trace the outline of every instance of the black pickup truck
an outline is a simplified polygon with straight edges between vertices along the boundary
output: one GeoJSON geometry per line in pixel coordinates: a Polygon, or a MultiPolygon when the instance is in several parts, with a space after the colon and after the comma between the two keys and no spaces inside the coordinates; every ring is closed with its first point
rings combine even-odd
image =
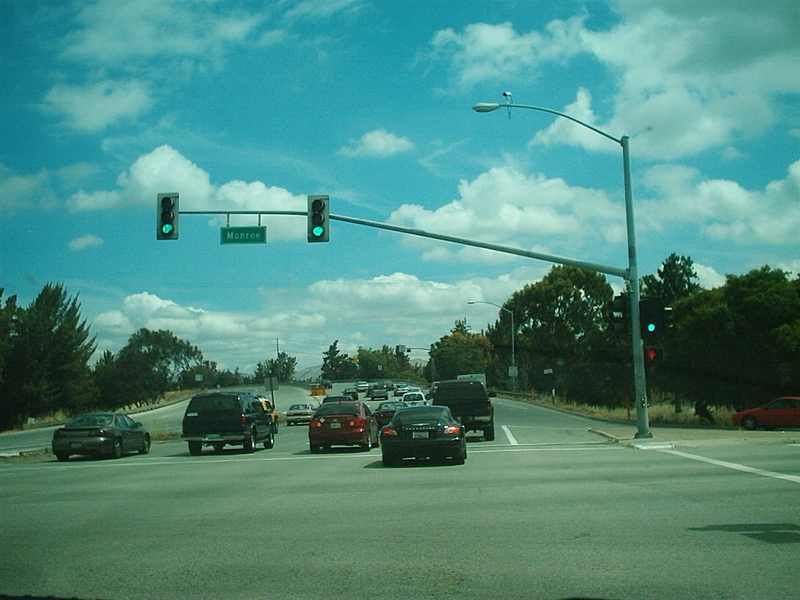
{"type": "Polygon", "coordinates": [[[437,382],[431,392],[433,404],[447,406],[453,416],[463,424],[466,430],[473,430],[482,431],[485,440],[491,441],[495,440],[494,410],[490,397],[482,381],[476,380],[452,380],[437,382]]]}
{"type": "Polygon", "coordinates": [[[182,425],[182,438],[188,442],[190,455],[201,455],[203,446],[211,446],[219,453],[226,444],[241,445],[246,452],[254,452],[257,443],[262,442],[267,449],[274,447],[274,436],[277,431],[277,425],[271,413],[266,410],[260,398],[252,394],[236,392],[212,392],[195,395],[190,401],[185,412],[182,425]]]}

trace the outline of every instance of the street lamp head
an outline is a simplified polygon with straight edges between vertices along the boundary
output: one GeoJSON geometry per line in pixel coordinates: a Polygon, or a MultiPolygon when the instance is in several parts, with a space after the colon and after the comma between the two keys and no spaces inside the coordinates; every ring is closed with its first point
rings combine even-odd
{"type": "Polygon", "coordinates": [[[472,107],[474,111],[481,113],[491,112],[498,109],[502,106],[500,103],[492,103],[482,102],[476,104],[472,107]]]}

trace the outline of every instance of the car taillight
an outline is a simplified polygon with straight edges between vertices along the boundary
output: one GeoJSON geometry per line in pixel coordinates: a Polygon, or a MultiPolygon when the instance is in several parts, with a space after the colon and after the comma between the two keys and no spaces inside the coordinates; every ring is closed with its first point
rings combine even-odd
{"type": "Polygon", "coordinates": [[[318,428],[322,426],[322,421],[318,419],[314,418],[309,422],[309,426],[312,428],[318,428]]]}
{"type": "Polygon", "coordinates": [[[460,426],[456,425],[445,425],[443,430],[443,434],[446,435],[457,435],[459,434],[461,430],[460,426]]]}
{"type": "Polygon", "coordinates": [[[366,421],[365,418],[359,416],[351,420],[348,425],[351,427],[361,427],[365,426],[366,421]]]}
{"type": "Polygon", "coordinates": [[[380,433],[384,436],[396,436],[399,434],[398,433],[393,427],[389,426],[385,426],[380,433]]]}
{"type": "Polygon", "coordinates": [[[241,418],[241,425],[244,427],[248,426],[247,425],[247,419],[246,415],[242,414],[240,418],[241,418]]]}

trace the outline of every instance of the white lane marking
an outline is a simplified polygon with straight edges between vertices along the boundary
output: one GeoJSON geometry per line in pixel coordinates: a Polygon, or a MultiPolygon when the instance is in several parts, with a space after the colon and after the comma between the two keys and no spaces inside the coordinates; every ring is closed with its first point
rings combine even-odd
{"type": "Polygon", "coordinates": [[[513,435],[508,427],[508,426],[503,425],[502,428],[504,432],[505,433],[509,443],[510,444],[514,446],[519,445],[519,443],[513,435]]]}
{"type": "Polygon", "coordinates": [[[662,452],[723,467],[731,469],[767,477],[788,481],[796,483],[800,483],[800,476],[789,475],[750,467],[736,463],[732,463],[718,460],[674,450],[659,450],[662,452]]]}

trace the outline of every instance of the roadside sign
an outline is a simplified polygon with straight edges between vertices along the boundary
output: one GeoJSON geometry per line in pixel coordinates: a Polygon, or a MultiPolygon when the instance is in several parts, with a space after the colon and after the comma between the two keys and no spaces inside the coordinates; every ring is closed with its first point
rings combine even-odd
{"type": "Polygon", "coordinates": [[[266,244],[266,226],[247,226],[245,227],[222,227],[220,230],[220,244],[266,244]]]}

